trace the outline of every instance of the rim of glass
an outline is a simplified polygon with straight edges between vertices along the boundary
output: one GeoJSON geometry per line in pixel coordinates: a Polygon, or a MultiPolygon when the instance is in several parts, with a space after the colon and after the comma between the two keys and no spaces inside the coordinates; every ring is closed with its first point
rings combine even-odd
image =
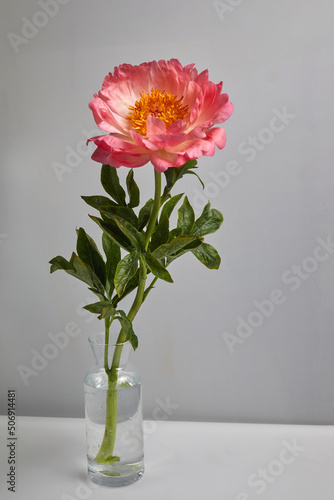
{"type": "MultiPolygon", "coordinates": [[[[98,332],[88,337],[88,339],[89,343],[96,346],[104,346],[106,345],[105,338],[105,333],[103,332],[98,332]]],[[[129,340],[122,342],[118,343],[113,342],[109,342],[109,347],[118,346],[124,346],[130,344],[129,340]]]]}

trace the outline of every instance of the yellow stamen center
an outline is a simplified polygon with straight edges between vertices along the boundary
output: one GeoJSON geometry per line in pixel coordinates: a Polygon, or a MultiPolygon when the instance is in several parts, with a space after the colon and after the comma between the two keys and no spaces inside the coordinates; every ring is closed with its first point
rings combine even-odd
{"type": "Polygon", "coordinates": [[[142,135],[146,135],[147,131],[146,125],[148,114],[157,117],[165,123],[167,128],[178,119],[182,119],[188,112],[188,106],[182,106],[183,96],[180,98],[160,90],[156,90],[152,87],[151,93],[147,94],[143,91],[140,99],[136,101],[134,106],[129,106],[130,113],[126,117],[130,122],[135,130],[142,135]]]}

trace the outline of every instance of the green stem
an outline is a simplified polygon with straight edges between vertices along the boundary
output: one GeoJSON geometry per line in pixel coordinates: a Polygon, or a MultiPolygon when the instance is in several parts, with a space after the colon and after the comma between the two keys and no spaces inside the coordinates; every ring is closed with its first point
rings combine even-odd
{"type": "Polygon", "coordinates": [[[95,459],[96,462],[106,464],[112,464],[117,461],[119,461],[119,457],[115,457],[113,454],[116,436],[117,412],[117,391],[116,384],[112,382],[108,376],[108,385],[106,403],[106,420],[104,436],[100,449],[95,459]]]}
{"type": "MultiPolygon", "coordinates": [[[[154,277],[154,278],[151,282],[149,286],[145,289],[142,303],[143,302],[145,301],[147,296],[154,287],[154,286],[156,282],[159,278],[158,277],[154,277]]],[[[165,267],[167,268],[170,263],[170,261],[165,267]]]]}
{"type": "Polygon", "coordinates": [[[155,196],[153,205],[147,230],[146,235],[146,241],[145,250],[147,250],[149,242],[153,232],[158,215],[160,207],[161,199],[160,200],[161,190],[161,173],[160,173],[155,170],[154,169],[155,177],[155,196]]]}
{"type": "MultiPolygon", "coordinates": [[[[105,320],[105,343],[104,364],[105,370],[108,376],[108,386],[106,402],[106,421],[104,437],[99,451],[95,459],[96,462],[107,464],[111,464],[119,460],[119,457],[113,456],[114,447],[116,436],[117,414],[117,384],[118,374],[123,346],[126,339],[123,329],[119,332],[114,352],[111,368],[109,368],[108,361],[109,337],[109,332],[111,321],[105,320]]],[[[161,184],[161,174],[154,170],[155,176],[155,197],[145,238],[145,251],[147,251],[150,239],[154,230],[160,208],[161,184]]],[[[140,255],[139,282],[137,292],[133,303],[127,316],[130,321],[134,319],[143,302],[146,282],[147,278],[147,270],[144,258],[140,255]]]]}
{"type": "Polygon", "coordinates": [[[111,321],[109,318],[105,318],[105,339],[104,358],[104,367],[107,374],[109,373],[108,355],[109,347],[109,333],[110,329],[111,321]]]}
{"type": "MultiPolygon", "coordinates": [[[[147,275],[146,263],[140,255],[139,282],[137,292],[133,303],[127,316],[130,321],[133,321],[137,313],[143,302],[147,275]]],[[[155,176],[155,197],[145,238],[145,249],[147,250],[157,219],[160,207],[161,183],[161,173],[159,173],[154,170],[155,176]]],[[[116,345],[111,368],[111,375],[113,379],[117,378],[117,368],[118,370],[122,349],[122,345],[116,345]]],[[[121,330],[117,340],[117,344],[122,344],[125,340],[125,335],[123,330],[121,330]]]]}
{"type": "Polygon", "coordinates": [[[150,284],[145,290],[144,293],[143,302],[144,302],[149,292],[153,289],[155,284],[158,279],[158,277],[155,277],[150,284]]]}
{"type": "Polygon", "coordinates": [[[116,435],[117,411],[117,393],[116,384],[112,381],[110,376],[111,372],[108,359],[109,349],[110,326],[112,322],[112,318],[105,318],[105,336],[104,359],[104,368],[108,376],[108,385],[106,401],[106,420],[104,436],[100,449],[95,459],[96,462],[107,464],[112,464],[120,458],[113,456],[113,452],[116,435]]]}

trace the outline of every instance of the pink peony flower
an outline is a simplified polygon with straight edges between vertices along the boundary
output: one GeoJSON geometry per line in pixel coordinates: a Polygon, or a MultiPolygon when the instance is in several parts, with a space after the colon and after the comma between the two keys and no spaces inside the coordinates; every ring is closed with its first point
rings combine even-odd
{"type": "Polygon", "coordinates": [[[215,146],[221,149],[225,146],[226,138],[224,129],[213,126],[227,120],[234,109],[226,94],[221,94],[222,82],[215,84],[209,80],[207,69],[199,74],[193,63],[183,67],[176,58],[169,61],[155,61],[134,66],[127,64],[120,65],[105,77],[101,90],[89,104],[98,127],[110,134],[90,138],[97,147],[92,156],[92,160],[115,167],[125,166],[130,168],[142,166],[150,161],[158,172],[162,172],[171,167],[180,167],[190,159],[196,159],[202,156],[214,156],[215,146]]]}

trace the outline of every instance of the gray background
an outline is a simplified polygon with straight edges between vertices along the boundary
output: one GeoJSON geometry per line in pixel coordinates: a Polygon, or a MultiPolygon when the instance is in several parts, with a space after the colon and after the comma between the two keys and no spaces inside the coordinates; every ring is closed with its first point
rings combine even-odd
{"type": "MultiPolygon", "coordinates": [[[[143,375],[145,417],[184,420],[333,424],[333,310],[334,254],[332,246],[319,248],[319,242],[334,238],[333,163],[333,3],[325,0],[265,1],[256,0],[215,2],[202,0],[136,1],[52,1],[44,10],[36,0],[13,1],[1,4],[1,199],[0,246],[1,272],[1,414],[6,412],[6,389],[16,388],[18,411],[21,415],[62,416],[83,416],[83,377],[93,360],[86,337],[101,328],[97,320],[80,308],[93,299],[83,285],[61,272],[50,277],[48,261],[57,254],[69,257],[76,244],[75,227],[82,226],[95,238],[101,237],[79,195],[103,194],[99,182],[99,165],[90,159],[91,150],[84,147],[86,136],[94,135],[96,128],[88,104],[107,73],[122,62],[133,63],[176,57],[184,64],[194,62],[200,71],[208,67],[211,81],[224,80],[224,87],[235,106],[235,113],[225,125],[228,146],[211,158],[199,159],[200,174],[207,186],[204,193],[195,178],[189,177],[175,192],[186,191],[198,214],[208,198],[225,216],[222,230],[208,239],[223,255],[220,271],[207,271],[190,254],[171,268],[175,285],[160,282],[135,320],[141,346],[132,358],[143,375]],[[51,336],[71,327],[72,322],[78,334],[39,370],[23,379],[17,367],[32,369],[34,354],[46,352],[51,336]],[[268,314],[260,313],[257,301],[267,308],[268,314]],[[55,175],[60,163],[66,171],[55,175]],[[171,403],[168,413],[160,408],[171,403]]],[[[144,199],[152,194],[152,167],[148,165],[135,171],[144,199]]]]}

